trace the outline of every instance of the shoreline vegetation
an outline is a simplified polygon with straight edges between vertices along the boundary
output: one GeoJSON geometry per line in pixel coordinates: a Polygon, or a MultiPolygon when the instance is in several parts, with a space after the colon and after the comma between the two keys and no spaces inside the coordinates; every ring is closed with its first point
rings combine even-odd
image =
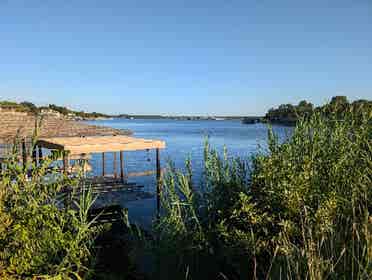
{"type": "Polygon", "coordinates": [[[0,101],[0,110],[29,113],[38,113],[55,115],[77,121],[82,120],[109,120],[118,118],[125,119],[162,119],[185,120],[241,120],[243,124],[267,123],[294,126],[302,118],[307,118],[317,112],[322,112],[327,115],[336,110],[343,111],[350,110],[355,111],[362,108],[372,107],[372,101],[366,100],[357,100],[350,103],[345,96],[334,96],[329,103],[323,106],[316,107],[311,103],[305,100],[301,101],[297,105],[287,104],[280,105],[276,108],[272,108],[263,116],[176,116],[154,115],[140,115],[118,114],[116,115],[93,112],[75,111],[64,107],[51,104],[47,106],[38,107],[32,103],[28,102],[23,102],[19,103],[8,101],[0,101]]]}
{"type": "Polygon", "coordinates": [[[16,144],[12,156],[5,161],[0,176],[0,279],[51,279],[55,280],[106,279],[178,279],[182,280],[221,279],[235,280],[242,279],[307,279],[311,280],[340,279],[357,279],[366,280],[372,278],[372,163],[371,155],[372,111],[371,101],[355,102],[351,105],[342,98],[337,98],[320,110],[314,109],[312,113],[302,115],[297,121],[291,137],[281,144],[269,125],[267,150],[259,152],[249,160],[229,157],[228,152],[219,153],[206,142],[201,182],[194,182],[192,161],[186,160],[184,169],[177,169],[171,161],[162,180],[162,212],[159,219],[154,220],[152,230],[146,231],[129,222],[125,210],[121,224],[95,225],[96,218],[88,215],[95,200],[87,186],[82,186],[81,173],[71,178],[50,168],[50,163],[61,155],[52,155],[39,165],[30,162],[24,167],[19,166],[16,144]],[[65,187],[74,189],[81,187],[88,190],[74,198],[73,207],[64,207],[60,194],[65,187]]]}
{"type": "Polygon", "coordinates": [[[68,108],[51,104],[47,106],[42,106],[38,107],[30,102],[24,102],[18,103],[10,101],[0,101],[0,110],[7,111],[18,112],[22,113],[43,114],[47,114],[54,115],[66,118],[73,120],[107,120],[119,118],[120,119],[163,119],[186,120],[217,120],[215,121],[224,120],[241,120],[245,117],[241,116],[185,116],[147,115],[111,114],[106,114],[94,112],[75,111],[68,108]]]}

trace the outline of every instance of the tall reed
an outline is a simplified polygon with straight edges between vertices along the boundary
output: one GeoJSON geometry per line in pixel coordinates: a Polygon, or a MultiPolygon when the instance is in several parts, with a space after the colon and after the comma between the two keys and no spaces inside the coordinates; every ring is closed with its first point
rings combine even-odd
{"type": "Polygon", "coordinates": [[[345,111],[342,117],[318,112],[298,123],[291,137],[284,143],[280,143],[270,127],[268,135],[268,151],[257,155],[250,161],[228,158],[226,152],[221,156],[206,143],[204,159],[204,173],[202,183],[197,185],[193,179],[190,161],[185,162],[187,172],[183,173],[171,166],[164,180],[163,215],[155,227],[158,238],[153,245],[154,255],[157,262],[156,276],[162,279],[352,279],[370,279],[372,275],[372,233],[371,134],[371,110],[364,112],[345,111]]]}

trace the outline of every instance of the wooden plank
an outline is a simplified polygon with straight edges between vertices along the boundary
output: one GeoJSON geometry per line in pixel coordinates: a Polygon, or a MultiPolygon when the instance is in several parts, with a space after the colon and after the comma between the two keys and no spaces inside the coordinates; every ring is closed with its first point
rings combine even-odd
{"type": "Polygon", "coordinates": [[[69,156],[67,152],[64,152],[63,155],[63,170],[66,175],[68,173],[69,165],[69,156]]]}
{"type": "Polygon", "coordinates": [[[45,149],[59,150],[63,150],[64,148],[65,147],[61,144],[56,143],[56,142],[41,139],[37,141],[37,145],[40,147],[47,148],[45,149]]]}
{"type": "Polygon", "coordinates": [[[117,178],[117,155],[115,151],[113,154],[113,164],[114,178],[117,178]]]}
{"type": "Polygon", "coordinates": [[[70,151],[72,154],[91,153],[114,152],[117,151],[132,151],[152,149],[161,148],[165,148],[165,144],[161,143],[163,142],[143,143],[139,142],[139,143],[117,144],[116,143],[105,146],[106,145],[79,145],[75,146],[67,145],[63,148],[66,150],[70,151]]]}
{"type": "MultiPolygon", "coordinates": [[[[156,174],[157,174],[157,170],[150,170],[146,171],[136,172],[131,172],[126,175],[126,177],[130,178],[133,177],[139,177],[150,176],[156,174]]],[[[164,168],[160,170],[160,174],[163,174],[165,172],[165,168],[164,168]]]]}
{"type": "Polygon", "coordinates": [[[122,181],[124,181],[124,162],[123,155],[123,151],[120,151],[120,176],[122,181]]]}
{"type": "Polygon", "coordinates": [[[156,180],[157,198],[157,214],[158,218],[160,218],[161,196],[161,171],[160,154],[160,150],[158,149],[156,149],[156,180]]]}
{"type": "Polygon", "coordinates": [[[22,141],[21,147],[22,153],[23,168],[26,169],[27,163],[27,157],[26,142],[24,138],[22,141]]]}
{"type": "Polygon", "coordinates": [[[105,154],[103,151],[102,156],[102,175],[104,178],[105,174],[105,154]]]}
{"type": "MultiPolygon", "coordinates": [[[[115,182],[122,183],[122,180],[118,178],[119,179],[115,179],[112,174],[106,174],[106,176],[104,177],[98,177],[88,178],[84,180],[84,182],[93,184],[96,183],[111,183],[115,182]]],[[[133,184],[131,183],[125,182],[127,183],[125,184],[133,184]]]]}
{"type": "Polygon", "coordinates": [[[40,166],[43,162],[43,154],[42,147],[38,146],[38,159],[40,166]]]}
{"type": "Polygon", "coordinates": [[[32,160],[35,165],[37,165],[37,148],[38,147],[34,146],[32,148],[32,160]]]}
{"type": "Polygon", "coordinates": [[[86,154],[93,153],[111,152],[120,151],[130,151],[152,149],[161,148],[165,148],[165,142],[158,140],[149,140],[125,136],[103,136],[99,137],[70,137],[48,138],[39,139],[38,143],[43,147],[50,149],[54,149],[65,150],[70,151],[70,155],[88,153],[86,154]]]}

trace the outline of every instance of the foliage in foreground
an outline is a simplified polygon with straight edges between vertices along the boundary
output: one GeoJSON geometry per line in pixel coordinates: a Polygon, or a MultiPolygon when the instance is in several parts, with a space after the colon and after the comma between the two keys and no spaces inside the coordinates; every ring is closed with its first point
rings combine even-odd
{"type": "Polygon", "coordinates": [[[371,111],[361,115],[351,111],[344,113],[342,120],[337,116],[324,118],[320,111],[298,123],[291,138],[281,145],[269,129],[268,152],[255,156],[250,167],[244,160],[223,158],[206,144],[203,183],[199,186],[193,185],[190,162],[186,164],[188,172],[182,173],[173,168],[165,178],[163,199],[164,213],[155,229],[159,237],[152,247],[157,262],[156,277],[160,279],[372,279],[372,239],[371,134],[371,111]]]}
{"type": "Polygon", "coordinates": [[[6,162],[6,169],[2,171],[0,185],[0,279],[79,279],[84,275],[88,275],[88,269],[86,265],[89,261],[91,240],[94,233],[87,218],[89,208],[94,201],[89,192],[83,194],[78,201],[73,202],[73,207],[62,209],[60,193],[66,187],[73,188],[78,186],[80,179],[70,179],[55,171],[49,169],[50,165],[55,158],[46,159],[38,166],[29,162],[25,168],[19,164],[16,150],[6,162]]]}

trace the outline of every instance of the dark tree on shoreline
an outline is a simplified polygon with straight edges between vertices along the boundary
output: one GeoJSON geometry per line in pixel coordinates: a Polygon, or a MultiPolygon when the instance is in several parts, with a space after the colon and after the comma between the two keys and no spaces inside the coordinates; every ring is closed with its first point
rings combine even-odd
{"type": "Polygon", "coordinates": [[[273,108],[269,110],[264,119],[268,122],[273,123],[277,123],[291,125],[295,125],[298,120],[303,117],[307,118],[311,116],[314,112],[323,112],[324,115],[328,116],[332,114],[337,116],[340,119],[342,119],[346,111],[352,111],[357,114],[361,114],[372,111],[372,101],[366,100],[357,100],[351,103],[348,100],[346,96],[336,96],[331,99],[330,103],[323,106],[318,107],[314,107],[313,104],[304,100],[297,105],[287,104],[282,104],[277,108],[273,108]]]}

